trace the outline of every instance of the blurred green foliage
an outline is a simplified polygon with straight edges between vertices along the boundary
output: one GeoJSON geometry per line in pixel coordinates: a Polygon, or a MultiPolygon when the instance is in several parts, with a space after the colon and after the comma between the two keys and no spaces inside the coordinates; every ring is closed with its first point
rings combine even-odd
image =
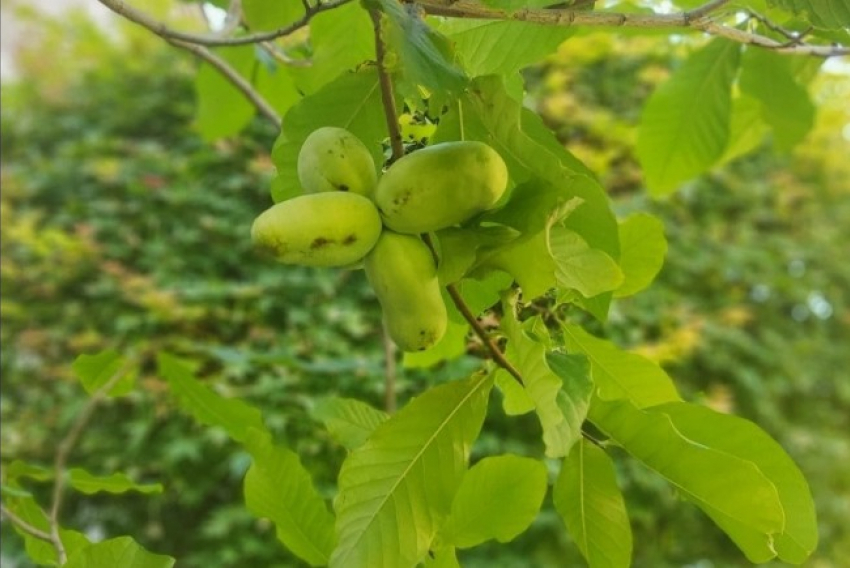
{"type": "MultiPolygon", "coordinates": [[[[278,266],[252,252],[247,234],[252,218],[269,204],[268,188],[273,172],[268,153],[276,133],[258,121],[242,137],[209,145],[193,132],[192,65],[155,39],[131,30],[112,40],[80,18],[44,26],[43,42],[24,52],[22,81],[3,88],[0,346],[2,382],[0,449],[4,465],[14,458],[49,465],[58,441],[86,397],[69,372],[76,354],[109,347],[141,357],[142,370],[134,396],[101,407],[71,461],[99,475],[126,470],[139,482],[163,482],[164,495],[70,496],[63,524],[101,536],[131,535],[150,550],[173,555],[185,567],[301,565],[276,543],[271,525],[254,519],[242,505],[241,481],[249,459],[219,431],[201,428],[174,411],[154,370],[153,355],[163,348],[194,361],[198,374],[221,393],[241,396],[262,409],[272,431],[298,452],[327,496],[344,453],[308,414],[321,396],[338,393],[382,404],[383,370],[379,309],[361,271],[350,272],[278,266]],[[63,47],[68,57],[44,67],[63,47]]],[[[848,124],[846,76],[814,86],[822,95],[818,127],[794,155],[775,155],[768,146],[685,188],[665,203],[647,201],[632,148],[641,104],[675,61],[676,50],[662,39],[594,34],[575,37],[543,65],[526,73],[534,104],[568,147],[597,172],[623,214],[646,209],[663,218],[671,245],[667,265],[652,289],[616,304],[605,334],[665,364],[686,396],[758,421],[788,449],[810,481],[820,513],[822,543],[811,566],[836,566],[850,554],[850,484],[842,467],[850,458],[850,384],[843,375],[850,366],[850,267],[846,262],[850,231],[848,144],[835,124],[848,124]]],[[[746,566],[742,556],[708,520],[659,481],[624,458],[618,462],[635,531],[635,566],[746,566]]],[[[466,566],[559,566],[581,564],[551,507],[510,546],[490,544],[460,556],[466,566]]],[[[494,403],[476,454],[539,451],[539,427],[531,417],[506,418],[494,403]]],[[[428,383],[462,375],[476,363],[466,360],[425,372],[400,371],[399,392],[402,401],[428,383]]],[[[2,557],[21,560],[19,542],[4,522],[2,557]]],[[[47,486],[34,484],[32,489],[47,503],[47,486]]]]}

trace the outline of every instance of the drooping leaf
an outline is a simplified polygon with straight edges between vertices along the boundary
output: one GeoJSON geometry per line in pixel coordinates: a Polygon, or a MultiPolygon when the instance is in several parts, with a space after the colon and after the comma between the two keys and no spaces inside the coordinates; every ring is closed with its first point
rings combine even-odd
{"type": "Polygon", "coordinates": [[[476,375],[467,380],[455,381],[434,387],[414,399],[400,411],[378,427],[366,443],[350,453],[344,462],[339,477],[339,492],[336,499],[338,545],[331,558],[331,567],[358,568],[397,568],[413,566],[425,556],[441,523],[450,510],[452,500],[466,468],[471,444],[477,437],[483,421],[492,380],[487,376],[476,375]]]}
{"type": "Polygon", "coordinates": [[[360,139],[370,151],[377,165],[383,164],[383,153],[381,142],[387,137],[378,78],[375,68],[365,68],[355,73],[345,73],[313,94],[305,97],[288,112],[284,118],[283,130],[272,151],[272,158],[278,170],[278,178],[273,190],[273,198],[277,201],[302,193],[297,174],[297,157],[303,143],[314,130],[326,126],[334,126],[347,129],[360,139]]]}
{"type": "Polygon", "coordinates": [[[386,421],[389,416],[386,412],[376,409],[364,402],[357,400],[332,396],[320,399],[311,411],[311,416],[323,423],[333,438],[349,450],[359,447],[371,434],[377,426],[386,421]]]}
{"type": "Polygon", "coordinates": [[[728,141],[731,110],[731,88],[737,72],[741,46],[728,40],[717,38],[691,55],[673,75],[654,92],[644,108],[637,143],[637,154],[644,170],[648,188],[653,195],[663,196],[672,192],[682,183],[709,169],[722,155],[728,141]]]}
{"type": "MultiPolygon", "coordinates": [[[[508,338],[506,356],[522,376],[525,392],[532,403],[542,426],[547,457],[564,457],[581,435],[581,427],[586,415],[592,387],[586,361],[582,356],[578,362],[563,354],[549,353],[546,345],[531,338],[524,332],[523,327],[534,325],[530,319],[521,326],[515,316],[515,306],[509,298],[504,304],[504,313],[501,326],[508,338]]],[[[522,404],[522,400],[510,402],[514,405],[522,404]]],[[[500,370],[499,375],[507,372],[500,370]]],[[[504,380],[513,380],[511,376],[504,380]]]]}
{"type": "Polygon", "coordinates": [[[492,74],[511,75],[527,66],[538,62],[551,53],[574,31],[570,28],[540,25],[531,23],[514,21],[452,19],[441,24],[438,28],[455,43],[455,49],[464,63],[465,68],[472,77],[492,74]]]}
{"type": "Polygon", "coordinates": [[[624,275],[617,263],[606,253],[598,249],[591,248],[579,234],[562,226],[555,226],[549,233],[549,247],[556,266],[555,275],[558,287],[578,290],[584,297],[589,298],[617,289],[623,283],[624,275]]]}
{"type": "Polygon", "coordinates": [[[583,438],[565,458],[553,491],[553,502],[569,533],[591,568],[626,568],[630,565],[632,549],[632,533],[623,497],[618,486],[613,463],[604,450],[583,438]]]}
{"type": "Polygon", "coordinates": [[[108,349],[93,355],[83,354],[79,355],[72,364],[72,369],[80,380],[85,390],[91,395],[103,388],[118,372],[124,372],[124,376],[105,394],[109,396],[124,396],[133,389],[135,377],[134,373],[125,370],[126,359],[114,350],[108,349]]]}
{"type": "Polygon", "coordinates": [[[647,287],[661,270],[667,250],[667,242],[665,237],[663,224],[658,218],[646,213],[638,213],[630,216],[619,224],[619,233],[621,249],[620,266],[625,278],[623,282],[614,294],[618,298],[632,295],[647,287]]]}
{"type": "Polygon", "coordinates": [[[92,544],[78,550],[73,554],[69,554],[68,561],[63,568],[113,568],[117,567],[126,568],[171,568],[175,563],[175,559],[171,557],[152,553],[144,549],[130,537],[123,536],[92,544]]]}
{"type": "MultiPolygon", "coordinates": [[[[773,537],[773,547],[780,560],[794,564],[802,564],[816,548],[818,535],[814,504],[806,479],[781,446],[756,425],[742,418],[719,413],[703,406],[681,403],[669,403],[652,409],[668,416],[677,430],[683,435],[694,442],[719,450],[754,463],[777,489],[785,515],[785,525],[782,533],[773,537]]],[[[762,562],[763,556],[751,555],[753,562],[762,562]]],[[[737,543],[736,533],[727,530],[737,543]]],[[[773,554],[773,550],[767,549],[765,553],[773,554]]]]}
{"type": "Polygon", "coordinates": [[[108,476],[96,476],[81,468],[73,468],[68,471],[70,485],[76,490],[86,494],[93,494],[99,492],[106,492],[116,494],[124,493],[128,491],[134,491],[146,494],[154,494],[163,492],[163,487],[160,483],[152,484],[139,484],[131,480],[125,473],[114,473],[108,476]]]}
{"type": "Polygon", "coordinates": [[[246,507],[256,516],[270,519],[275,525],[278,538],[287,548],[314,567],[327,565],[335,543],[334,528],[334,519],[321,496],[314,487],[310,475],[301,463],[297,454],[282,446],[274,444],[267,432],[251,429],[246,444],[253,460],[244,480],[244,495],[246,507]]]}
{"type": "Polygon", "coordinates": [[[850,5],[844,0],[768,0],[769,4],[779,7],[809,19],[809,21],[817,27],[832,30],[838,30],[842,28],[850,28],[850,5]]]}
{"type": "Polygon", "coordinates": [[[742,91],[760,101],[763,119],[771,126],[778,149],[786,152],[802,140],[814,125],[815,109],[806,89],[795,81],[791,65],[779,54],[761,49],[748,49],[743,56],[739,83],[742,91]]]}
{"type": "Polygon", "coordinates": [[[777,488],[753,461],[729,453],[723,443],[716,447],[692,440],[681,432],[670,414],[651,408],[641,410],[628,400],[609,402],[593,399],[590,411],[590,420],[604,433],[633,456],[674,485],[683,496],[706,512],[744,551],[748,556],[761,562],[769,558],[771,540],[784,532],[785,514],[777,488]]]}
{"type": "MultiPolygon", "coordinates": [[[[207,63],[202,63],[195,79],[195,88],[197,96],[196,116],[194,124],[203,138],[210,141],[237,134],[250,122],[255,113],[255,106],[219,71],[207,63]]],[[[250,79],[257,63],[252,46],[234,46],[215,50],[215,54],[223,59],[240,75],[250,79]]]]}
{"type": "Polygon", "coordinates": [[[450,42],[441,34],[422,20],[414,5],[409,8],[394,0],[379,0],[389,24],[386,28],[386,39],[398,55],[399,61],[398,67],[407,79],[414,84],[424,86],[430,91],[455,94],[459,94],[468,80],[463,72],[455,63],[450,42]]]}
{"type": "Polygon", "coordinates": [[[242,11],[245,21],[252,31],[275,30],[291,24],[304,16],[305,12],[304,4],[299,1],[259,0],[241,0],[242,11]]]}
{"type": "Polygon", "coordinates": [[[590,362],[592,380],[597,389],[596,394],[603,400],[628,399],[639,408],[679,400],[678,394],[672,381],[663,369],[651,361],[637,354],[624,351],[609,342],[590,335],[580,327],[575,325],[564,325],[563,330],[565,343],[569,352],[584,354],[590,362]]]}
{"type": "Polygon", "coordinates": [[[177,358],[166,353],[160,353],[157,358],[159,372],[167,381],[180,407],[191,414],[200,423],[225,429],[230,437],[239,442],[246,442],[249,429],[265,430],[261,412],[240,399],[222,397],[196,379],[189,368],[177,358]]]}
{"type": "Polygon", "coordinates": [[[482,459],[467,471],[453,501],[449,517],[440,531],[441,541],[458,548],[470,548],[491,539],[501,542],[509,542],[529,527],[538,513],[547,489],[547,468],[540,460],[512,455],[501,455],[482,459]]]}

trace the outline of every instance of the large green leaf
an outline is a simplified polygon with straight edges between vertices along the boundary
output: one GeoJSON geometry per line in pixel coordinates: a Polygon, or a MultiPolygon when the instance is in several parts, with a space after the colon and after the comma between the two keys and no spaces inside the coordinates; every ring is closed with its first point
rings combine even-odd
{"type": "Polygon", "coordinates": [[[492,74],[510,75],[529,65],[537,63],[557,48],[573,31],[569,28],[512,21],[452,19],[440,25],[439,29],[454,42],[456,51],[464,63],[464,67],[471,76],[478,76],[492,74]]]}
{"type": "Polygon", "coordinates": [[[467,78],[461,69],[455,64],[451,44],[445,37],[423,21],[415,9],[408,9],[396,0],[379,0],[389,24],[386,28],[386,37],[390,46],[395,50],[399,57],[398,68],[408,81],[436,92],[459,94],[467,82],[467,78]]]}
{"type": "Polygon", "coordinates": [[[144,549],[130,537],[124,536],[96,543],[81,549],[69,556],[68,561],[63,568],[171,568],[175,563],[175,559],[171,557],[152,553],[144,549]]]}
{"type": "MultiPolygon", "coordinates": [[[[718,413],[706,407],[682,403],[668,403],[652,410],[668,416],[677,430],[683,435],[694,442],[719,450],[754,463],[775,486],[785,513],[785,526],[782,533],[773,537],[772,547],[763,552],[773,556],[773,548],[783,562],[802,564],[816,548],[818,536],[815,510],[810,491],[804,476],[781,446],[755,424],[735,416],[718,413]]],[[[750,559],[757,562],[763,561],[753,554],[750,559]]],[[[738,541],[734,532],[727,531],[734,540],[738,541]]]]}
{"type": "Polygon", "coordinates": [[[719,161],[721,165],[731,161],[756,149],[761,145],[769,131],[768,126],[763,118],[762,105],[757,99],[746,95],[739,95],[732,100],[732,105],[730,131],[728,143],[723,155],[719,161]]]}
{"type": "Polygon", "coordinates": [[[543,462],[530,458],[513,455],[502,455],[482,459],[467,471],[453,501],[450,514],[440,532],[441,541],[458,548],[470,548],[491,539],[508,542],[527,529],[537,515],[547,489],[547,469],[543,462]]]}
{"type": "MultiPolygon", "coordinates": [[[[237,134],[249,123],[255,113],[255,107],[230,81],[216,69],[207,63],[202,63],[195,79],[195,87],[197,98],[195,125],[202,137],[208,141],[237,134]]],[[[250,80],[257,63],[253,46],[235,46],[216,50],[216,54],[228,63],[240,75],[250,80]]]]}
{"type": "Polygon", "coordinates": [[[114,473],[109,476],[96,476],[82,469],[73,468],[68,471],[70,485],[76,490],[86,494],[93,494],[99,492],[105,492],[117,494],[134,491],[146,494],[162,493],[163,489],[162,484],[139,484],[131,480],[125,473],[114,473]]]}
{"type": "Polygon", "coordinates": [[[331,567],[358,568],[398,568],[413,567],[425,556],[442,522],[449,513],[454,495],[466,469],[471,445],[477,437],[483,421],[492,382],[489,377],[477,375],[465,380],[452,382],[434,387],[414,399],[400,411],[378,427],[366,443],[351,452],[343,463],[339,476],[339,492],[336,499],[338,545],[331,558],[331,567]]]}
{"type": "Polygon", "coordinates": [[[120,379],[106,394],[110,396],[121,396],[130,392],[134,387],[135,374],[127,371],[124,367],[127,363],[126,359],[114,350],[108,349],[93,355],[83,354],[79,355],[72,364],[72,369],[77,376],[88,393],[93,394],[102,388],[119,372],[124,372],[124,377],[120,379]]]}
{"type": "Polygon", "coordinates": [[[597,389],[596,394],[604,400],[628,399],[640,408],[680,399],[671,379],[662,368],[642,356],[624,351],[609,342],[590,335],[580,327],[575,325],[564,325],[563,330],[565,344],[570,352],[581,353],[589,359],[591,367],[591,376],[597,389]]]}
{"type": "Polygon", "coordinates": [[[278,171],[278,177],[273,188],[273,197],[277,201],[302,193],[297,174],[297,157],[303,143],[314,130],[326,126],[334,126],[347,129],[360,139],[369,149],[377,165],[381,165],[383,161],[382,141],[387,137],[377,71],[370,66],[355,73],[344,73],[315,93],[304,98],[289,111],[284,118],[283,130],[272,151],[272,157],[278,171]]]}
{"type": "MultiPolygon", "coordinates": [[[[528,320],[521,327],[515,316],[515,307],[510,301],[506,301],[501,326],[508,338],[506,356],[519,371],[523,379],[525,393],[533,405],[543,430],[543,439],[548,457],[564,457],[581,435],[581,426],[586,416],[592,388],[586,358],[578,356],[577,360],[563,354],[549,353],[546,345],[531,338],[522,328],[534,326],[534,320],[528,320]]],[[[522,404],[507,398],[509,405],[522,404]]],[[[504,392],[509,398],[511,390],[504,392]]],[[[499,374],[507,372],[500,369],[499,374]]],[[[510,376],[504,380],[513,380],[510,376]]]]}
{"type": "Polygon", "coordinates": [[[646,182],[651,193],[657,196],[667,195],[676,189],[678,185],[709,169],[722,155],[728,141],[731,109],[731,87],[737,72],[740,53],[740,45],[724,39],[714,39],[704,47],[693,53],[673,75],[655,91],[645,106],[641,120],[637,145],[637,153],[645,174],[646,182]]]}
{"type": "Polygon", "coordinates": [[[604,450],[583,438],[573,449],[564,461],[553,491],[553,502],[574,541],[591,568],[627,568],[630,564],[632,549],[632,533],[623,497],[618,486],[613,463],[604,450]]]}
{"type": "Polygon", "coordinates": [[[780,150],[787,151],[802,140],[814,124],[815,108],[805,88],[795,81],[793,70],[786,57],[763,49],[749,49],[744,53],[739,83],[742,91],[760,101],[763,119],[772,127],[776,145],[780,150]]]}
{"type": "Polygon", "coordinates": [[[193,415],[198,422],[207,425],[220,427],[226,430],[229,436],[238,442],[246,442],[250,428],[264,430],[261,412],[240,399],[230,399],[222,397],[196,379],[190,369],[177,358],[166,353],[160,353],[157,358],[159,372],[167,381],[180,407],[193,415]]]}
{"type": "Polygon", "coordinates": [[[313,566],[322,566],[327,564],[335,543],[333,515],[329,512],[324,501],[313,485],[310,475],[301,463],[297,454],[282,446],[275,445],[267,433],[251,429],[246,445],[253,459],[244,481],[244,495],[246,507],[256,516],[268,518],[274,522],[279,540],[294,553],[313,566]]]}
{"type": "MultiPolygon", "coordinates": [[[[674,485],[684,497],[699,506],[755,561],[762,562],[766,560],[772,538],[783,533],[785,526],[785,513],[777,488],[754,462],[727,452],[727,444],[721,443],[716,447],[690,439],[677,428],[677,422],[669,413],[651,408],[642,411],[629,401],[606,402],[595,398],[591,403],[590,420],[604,433],[633,456],[674,485]]],[[[707,436],[705,442],[713,441],[707,436]]]]}
{"type": "Polygon", "coordinates": [[[305,15],[304,3],[297,1],[261,0],[241,0],[242,11],[245,21],[253,31],[266,30],[274,30],[289,25],[305,15]]]}
{"type": "Polygon", "coordinates": [[[820,28],[835,30],[850,28],[850,4],[845,0],[768,0],[769,4],[776,6],[808,18],[811,23],[820,28]]]}
{"type": "Polygon", "coordinates": [[[591,248],[579,234],[562,226],[552,227],[549,236],[549,248],[556,265],[555,276],[559,289],[576,289],[587,299],[619,288],[623,281],[624,275],[617,263],[607,254],[599,249],[591,248]]]}
{"type": "Polygon", "coordinates": [[[350,3],[318,14],[310,20],[310,42],[313,48],[309,66],[292,67],[290,71],[302,91],[308,94],[313,93],[344,72],[355,68],[363,62],[374,59],[375,55],[373,26],[367,11],[357,2],[350,3]]]}
{"type": "Polygon", "coordinates": [[[660,219],[646,213],[638,213],[630,216],[619,224],[619,236],[621,248],[620,266],[625,277],[624,281],[615,292],[615,297],[623,297],[632,295],[647,287],[661,270],[667,250],[667,243],[664,233],[664,226],[660,219]]]}
{"type": "Polygon", "coordinates": [[[331,396],[318,401],[311,411],[311,416],[323,423],[333,438],[347,449],[352,450],[362,445],[378,425],[386,421],[389,416],[386,412],[377,409],[364,402],[354,399],[331,396]]]}
{"type": "MultiPolygon", "coordinates": [[[[3,504],[19,518],[33,527],[47,533],[51,533],[50,522],[47,515],[31,495],[22,491],[20,486],[11,481],[9,488],[13,491],[4,490],[3,504]],[[15,490],[19,491],[19,495],[12,494],[15,490]]],[[[51,543],[36,537],[14,525],[16,531],[24,540],[24,545],[28,558],[38,565],[45,565],[54,566],[58,565],[57,552],[51,543]]],[[[76,551],[89,545],[89,540],[84,534],[77,531],[60,529],[59,535],[66,552],[69,556],[73,555],[76,551]]]]}

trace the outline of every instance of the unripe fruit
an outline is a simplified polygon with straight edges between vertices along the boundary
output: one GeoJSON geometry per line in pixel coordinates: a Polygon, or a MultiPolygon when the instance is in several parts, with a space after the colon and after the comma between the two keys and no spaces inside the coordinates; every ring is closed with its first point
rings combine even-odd
{"type": "Polygon", "coordinates": [[[475,141],[464,141],[437,144],[412,153],[393,164],[378,183],[374,198],[386,226],[400,233],[415,234],[443,229],[463,222],[475,215],[492,207],[502,195],[507,187],[508,177],[507,167],[498,153],[486,144],[475,141]]]}
{"type": "Polygon", "coordinates": [[[381,219],[372,201],[358,194],[336,192],[303,195],[278,203],[265,211],[255,219],[251,231],[252,241],[258,248],[270,251],[281,263],[313,266],[346,266],[358,262],[370,251],[377,241],[382,229],[381,219]]]}
{"type": "Polygon", "coordinates": [[[345,129],[334,127],[324,127],[316,130],[309,135],[302,146],[298,158],[297,171],[300,182],[306,193],[313,193],[335,191],[351,192],[370,197],[374,192],[377,181],[377,175],[373,159],[365,145],[354,135],[345,129]]]}
{"type": "Polygon", "coordinates": [[[442,298],[435,263],[430,250],[418,237],[399,234],[385,229],[375,246],[367,256],[364,263],[367,276],[376,293],[382,308],[389,335],[403,351],[423,350],[437,343],[445,333],[448,321],[446,307],[442,298]]]}

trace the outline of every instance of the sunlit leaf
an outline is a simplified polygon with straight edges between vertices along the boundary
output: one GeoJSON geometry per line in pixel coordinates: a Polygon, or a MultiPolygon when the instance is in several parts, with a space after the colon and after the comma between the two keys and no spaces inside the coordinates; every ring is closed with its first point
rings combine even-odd
{"type": "Polygon", "coordinates": [[[555,277],[559,287],[577,289],[584,297],[589,298],[618,288],[623,281],[623,273],[615,261],[602,250],[591,248],[579,234],[561,226],[554,226],[549,235],[549,247],[556,266],[555,277]]]}
{"type": "Polygon", "coordinates": [[[126,368],[127,360],[114,350],[108,349],[93,355],[83,354],[79,355],[72,364],[72,369],[77,376],[88,393],[93,394],[105,386],[118,372],[123,372],[124,376],[105,394],[109,396],[122,396],[133,390],[135,375],[126,368]]]}
{"type": "MultiPolygon", "coordinates": [[[[208,141],[237,134],[249,123],[255,113],[255,107],[221,72],[207,63],[202,63],[195,79],[195,87],[197,98],[195,125],[202,137],[208,141]]],[[[250,78],[257,63],[253,46],[236,46],[215,50],[216,55],[223,59],[241,76],[250,78]]]]}
{"type": "Polygon", "coordinates": [[[850,28],[850,5],[844,0],[768,0],[769,4],[780,7],[794,13],[808,18],[811,23],[818,27],[828,29],[837,30],[841,28],[850,28]]]}
{"type": "Polygon", "coordinates": [[[371,434],[377,426],[386,421],[389,415],[359,400],[337,397],[328,397],[319,400],[311,411],[311,416],[323,423],[331,435],[348,450],[352,450],[360,446],[371,434]]]}
{"type": "Polygon", "coordinates": [[[63,568],[171,568],[175,563],[175,559],[171,557],[152,553],[144,549],[130,537],[124,536],[92,544],[69,555],[68,561],[63,568]]]}
{"type": "Polygon", "coordinates": [[[247,24],[253,31],[268,30],[273,30],[284,27],[303,17],[305,13],[304,4],[299,1],[259,0],[241,0],[242,13],[247,24]]]}
{"type": "Polygon", "coordinates": [[[76,490],[86,494],[93,494],[99,492],[105,492],[117,494],[134,491],[146,494],[162,493],[164,487],[160,484],[139,484],[131,480],[125,473],[114,473],[108,476],[96,476],[80,468],[73,468],[68,471],[70,485],[76,490]]]}
{"type": "Polygon", "coordinates": [[[638,213],[630,216],[619,224],[619,233],[621,249],[620,266],[625,278],[623,282],[615,292],[615,297],[623,297],[632,295],[647,287],[661,270],[667,250],[667,242],[665,237],[663,224],[658,218],[646,213],[638,213]]]}

